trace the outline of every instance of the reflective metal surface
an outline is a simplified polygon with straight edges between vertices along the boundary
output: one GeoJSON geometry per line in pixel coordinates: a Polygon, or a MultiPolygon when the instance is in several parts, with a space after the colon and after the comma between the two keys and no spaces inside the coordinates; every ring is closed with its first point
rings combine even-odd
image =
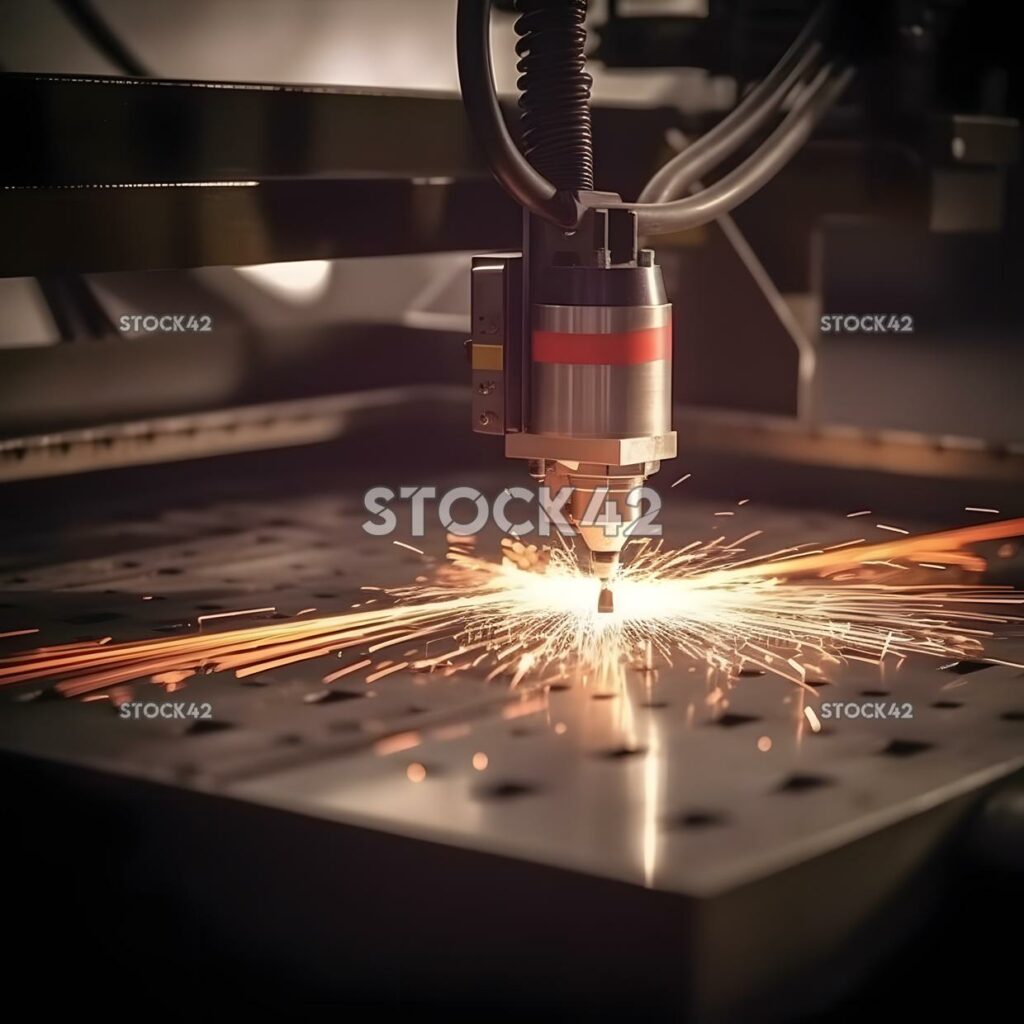
{"type": "MultiPolygon", "coordinates": [[[[132,685],[132,700],[210,702],[214,717],[208,729],[173,720],[123,721],[111,703],[46,699],[38,683],[0,689],[0,750],[115,776],[154,800],[146,781],[219,828],[207,834],[184,887],[211,890],[203,912],[244,938],[269,926],[245,912],[259,891],[297,931],[325,927],[322,970],[338,980],[338,950],[345,949],[345,986],[379,977],[381,941],[370,906],[388,908],[378,930],[405,935],[409,894],[432,908],[416,926],[414,949],[389,953],[388,966],[417,984],[457,992],[540,943],[527,962],[556,1000],[601,1000],[603,981],[644,1001],[667,1000],[695,1020],[734,1020],[733,1009],[786,979],[823,980],[818,964],[842,950],[849,971],[848,936],[915,888],[917,880],[991,786],[1024,766],[1024,710],[1019,669],[907,661],[898,671],[852,662],[814,681],[814,695],[769,676],[726,677],[679,655],[672,666],[641,660],[612,688],[581,678],[488,683],[483,668],[451,677],[400,670],[370,685],[351,675],[327,688],[320,680],[341,663],[327,656],[238,679],[229,673],[211,673],[172,693],[146,682],[132,685]],[[911,719],[828,722],[816,733],[803,711],[827,699],[910,703],[911,719]],[[267,884],[253,889],[243,872],[239,905],[224,899],[240,864],[250,870],[270,833],[287,837],[287,856],[265,863],[267,884]],[[219,807],[252,814],[261,831],[221,829],[219,807]],[[577,968],[558,955],[558,948],[580,952],[577,968]],[[622,950],[636,940],[642,952],[623,960],[622,950]]],[[[27,519],[0,554],[0,632],[38,626],[39,634],[0,639],[5,650],[107,635],[119,640],[192,633],[200,615],[251,608],[253,619],[336,613],[368,599],[361,587],[405,584],[444,560],[440,536],[417,541],[425,556],[363,534],[359,493],[332,492],[312,496],[205,502],[189,495],[154,516],[36,531],[27,519]]],[[[839,544],[857,530],[856,519],[744,505],[724,527],[717,506],[665,487],[664,523],[669,544],[762,528],[772,549],[807,540],[839,544]]],[[[1024,646],[1019,639],[992,643],[993,656],[1020,661],[1024,646]]],[[[499,552],[494,534],[480,538],[480,552],[499,552]]],[[[1011,560],[1002,569],[1019,582],[1022,567],[1011,560]]],[[[518,476],[477,480],[498,489],[518,476]]]]}
{"type": "Polygon", "coordinates": [[[672,321],[672,305],[666,303],[652,306],[594,306],[535,304],[533,308],[533,324],[536,329],[569,333],[609,333],[638,330],[669,325],[672,321]]]}
{"type": "MultiPolygon", "coordinates": [[[[728,679],[680,656],[674,665],[628,671],[621,691],[599,690],[583,679],[507,686],[484,681],[483,670],[450,679],[402,671],[369,686],[353,678],[331,689],[347,699],[306,702],[326,691],[319,678],[339,664],[330,656],[266,673],[244,683],[228,673],[208,676],[173,695],[145,683],[136,688],[137,700],[210,700],[220,729],[197,735],[172,722],[123,722],[109,704],[31,700],[34,684],[0,691],[0,743],[4,748],[217,792],[363,826],[528,859],[674,892],[713,893],[790,866],[971,791],[1024,765],[1020,670],[995,665],[964,674],[931,661],[908,661],[898,672],[852,662],[823,679],[814,696],[765,675],[728,679]],[[896,721],[843,721],[811,732],[802,708],[824,698],[864,701],[868,692],[913,705],[913,718],[896,721]],[[427,769],[421,782],[411,782],[406,770],[413,761],[427,769]]],[[[360,586],[405,583],[443,558],[441,538],[427,539],[426,558],[360,532],[363,513],[355,494],[170,509],[154,521],[92,527],[50,542],[50,555],[32,564],[30,533],[0,562],[0,631],[38,625],[39,636],[4,640],[5,650],[96,634],[125,639],[190,632],[203,610],[274,606],[278,616],[337,612],[366,597],[360,586]]],[[[842,541],[856,525],[841,517],[744,506],[742,532],[756,522],[775,547],[798,540],[842,541]]],[[[666,488],[665,530],[674,545],[722,528],[713,507],[666,488]]],[[[1021,658],[1021,641],[1002,641],[991,652],[1007,661],[1021,658]]]]}
{"type": "Polygon", "coordinates": [[[542,434],[565,434],[580,437],[626,437],[667,433],[671,428],[671,360],[657,360],[650,362],[618,366],[533,363],[532,430],[542,434]]]}

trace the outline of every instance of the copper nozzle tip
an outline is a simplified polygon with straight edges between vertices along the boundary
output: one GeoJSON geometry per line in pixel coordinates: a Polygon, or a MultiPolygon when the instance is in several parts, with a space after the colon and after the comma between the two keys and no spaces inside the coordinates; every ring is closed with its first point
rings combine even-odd
{"type": "Polygon", "coordinates": [[[616,575],[619,565],[619,556],[617,552],[591,551],[590,564],[591,573],[604,583],[616,575]]]}
{"type": "Polygon", "coordinates": [[[601,587],[598,599],[598,613],[612,613],[614,610],[614,599],[612,590],[606,585],[601,587]]]}

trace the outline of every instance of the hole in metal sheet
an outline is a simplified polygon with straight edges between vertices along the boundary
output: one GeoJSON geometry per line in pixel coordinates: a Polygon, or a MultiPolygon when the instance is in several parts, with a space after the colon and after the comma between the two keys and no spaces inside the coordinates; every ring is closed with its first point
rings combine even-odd
{"type": "Polygon", "coordinates": [[[702,810],[693,810],[679,815],[673,822],[675,827],[687,829],[700,829],[724,825],[727,819],[722,815],[712,811],[702,810]]]}
{"type": "Polygon", "coordinates": [[[653,700],[649,701],[640,702],[640,706],[646,708],[653,710],[660,710],[668,708],[672,705],[667,701],[661,700],[653,700]]]}
{"type": "Polygon", "coordinates": [[[713,720],[712,724],[726,728],[732,728],[761,720],[759,716],[748,715],[732,712],[727,712],[713,720]]]}
{"type": "Polygon", "coordinates": [[[225,731],[234,728],[234,724],[221,720],[202,719],[194,722],[185,730],[188,735],[203,735],[225,731]]]}
{"type": "Polygon", "coordinates": [[[285,734],[275,738],[275,743],[282,746],[297,746],[302,744],[303,738],[297,734],[285,734]]]}
{"type": "Polygon", "coordinates": [[[638,747],[623,746],[599,752],[597,756],[606,760],[626,760],[633,757],[647,753],[647,747],[638,747]]]}
{"type": "Polygon", "coordinates": [[[804,679],[805,685],[815,688],[819,688],[831,685],[830,681],[822,679],[804,679]]]}
{"type": "Polygon", "coordinates": [[[307,704],[325,704],[334,703],[356,699],[360,699],[365,696],[363,693],[332,689],[323,689],[325,690],[308,693],[303,696],[303,702],[307,704]]]}
{"type": "Polygon", "coordinates": [[[955,709],[963,706],[962,702],[946,700],[940,700],[932,703],[930,707],[937,709],[955,709]]]}
{"type": "Polygon", "coordinates": [[[924,752],[932,748],[932,744],[920,741],[895,739],[889,742],[880,752],[883,755],[895,757],[910,757],[924,752]]]}
{"type": "Polygon", "coordinates": [[[748,678],[764,676],[766,674],[764,669],[749,668],[745,668],[736,673],[736,678],[748,678]]]}
{"type": "Polygon", "coordinates": [[[504,780],[492,786],[480,789],[477,795],[482,799],[512,799],[535,794],[539,791],[539,787],[532,783],[512,780],[504,780]]]}
{"type": "Polygon", "coordinates": [[[550,692],[564,692],[572,689],[572,684],[564,682],[549,683],[546,688],[550,692]]]}
{"type": "Polygon", "coordinates": [[[157,569],[157,574],[168,576],[182,574],[183,570],[179,567],[173,566],[167,566],[157,569]]]}
{"type": "Polygon", "coordinates": [[[616,698],[618,694],[611,692],[598,692],[591,695],[591,700],[610,700],[616,698]]]}
{"type": "Polygon", "coordinates": [[[197,610],[204,611],[216,611],[223,610],[225,606],[214,603],[203,603],[195,606],[197,610]]]}
{"type": "Polygon", "coordinates": [[[1003,713],[999,716],[1002,720],[1016,722],[1024,721],[1024,709],[1013,709],[1003,713]]]}
{"type": "Polygon", "coordinates": [[[800,793],[832,785],[832,780],[825,776],[807,773],[793,773],[778,788],[778,792],[793,793],[800,793]]]}
{"type": "Polygon", "coordinates": [[[866,689],[860,691],[861,695],[867,697],[884,697],[890,695],[890,691],[879,689],[866,689]]]}

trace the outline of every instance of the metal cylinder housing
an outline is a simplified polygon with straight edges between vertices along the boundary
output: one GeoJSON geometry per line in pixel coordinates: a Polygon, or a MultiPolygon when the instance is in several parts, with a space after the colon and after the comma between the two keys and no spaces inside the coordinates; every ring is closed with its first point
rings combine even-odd
{"type": "Polygon", "coordinates": [[[669,302],[655,305],[533,305],[531,427],[535,433],[589,438],[615,438],[657,435],[671,431],[671,338],[672,310],[669,302]]]}

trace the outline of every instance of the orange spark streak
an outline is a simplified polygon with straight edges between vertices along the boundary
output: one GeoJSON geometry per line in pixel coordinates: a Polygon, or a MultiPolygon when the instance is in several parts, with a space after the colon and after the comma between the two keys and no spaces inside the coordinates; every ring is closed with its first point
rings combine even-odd
{"type": "MultiPolygon", "coordinates": [[[[705,662],[713,670],[730,673],[739,661],[776,674],[811,692],[805,680],[809,663],[837,664],[846,659],[878,665],[889,656],[977,657],[992,625],[1013,621],[982,607],[1021,603],[1023,599],[1005,587],[890,586],[877,583],[839,584],[829,573],[855,578],[867,563],[907,572],[894,558],[979,568],[984,560],[961,549],[972,543],[1024,535],[1024,520],[1017,519],[870,545],[860,540],[826,548],[797,545],[769,555],[736,560],[737,548],[758,532],[727,545],[723,535],[670,552],[645,542],[624,565],[617,586],[616,614],[596,615],[593,580],[581,575],[569,549],[550,550],[545,574],[478,559],[464,549],[451,551],[432,581],[418,576],[416,584],[383,592],[382,604],[340,614],[100,647],[79,642],[0,658],[0,685],[52,677],[62,695],[81,697],[137,678],[182,679],[208,671],[234,671],[239,678],[359,647],[366,655],[397,646],[405,649],[401,663],[380,662],[365,680],[369,683],[409,668],[452,675],[490,660],[489,678],[503,677],[512,686],[550,671],[579,671],[602,687],[612,686],[624,660],[642,649],[670,664],[676,651],[705,662]],[[434,657],[414,658],[437,641],[450,641],[453,649],[434,657]],[[816,572],[825,580],[785,583],[787,577],[807,577],[816,572]]],[[[323,677],[329,681],[372,667],[370,657],[323,677]]]]}
{"type": "Polygon", "coordinates": [[[365,681],[369,684],[408,667],[409,662],[399,662],[399,663],[380,670],[367,676],[365,681]]]}
{"type": "Polygon", "coordinates": [[[776,561],[765,561],[746,567],[727,571],[732,580],[797,575],[835,566],[855,565],[867,558],[883,559],[910,555],[924,545],[931,545],[930,551],[955,551],[970,544],[1015,537],[1024,535],[1024,517],[992,523],[987,523],[857,548],[855,558],[851,558],[849,552],[838,550],[776,561]]]}
{"type": "Polygon", "coordinates": [[[275,606],[265,606],[265,607],[210,613],[198,616],[197,621],[198,626],[202,626],[204,622],[232,617],[237,617],[254,614],[265,613],[271,613],[277,610],[275,606]]]}
{"type": "Polygon", "coordinates": [[[423,550],[412,545],[401,541],[396,540],[391,543],[398,546],[421,555],[426,554],[423,550]]]}
{"type": "Polygon", "coordinates": [[[338,679],[353,673],[372,664],[372,660],[367,658],[360,661],[353,663],[323,677],[323,683],[332,683],[338,679]]]}

